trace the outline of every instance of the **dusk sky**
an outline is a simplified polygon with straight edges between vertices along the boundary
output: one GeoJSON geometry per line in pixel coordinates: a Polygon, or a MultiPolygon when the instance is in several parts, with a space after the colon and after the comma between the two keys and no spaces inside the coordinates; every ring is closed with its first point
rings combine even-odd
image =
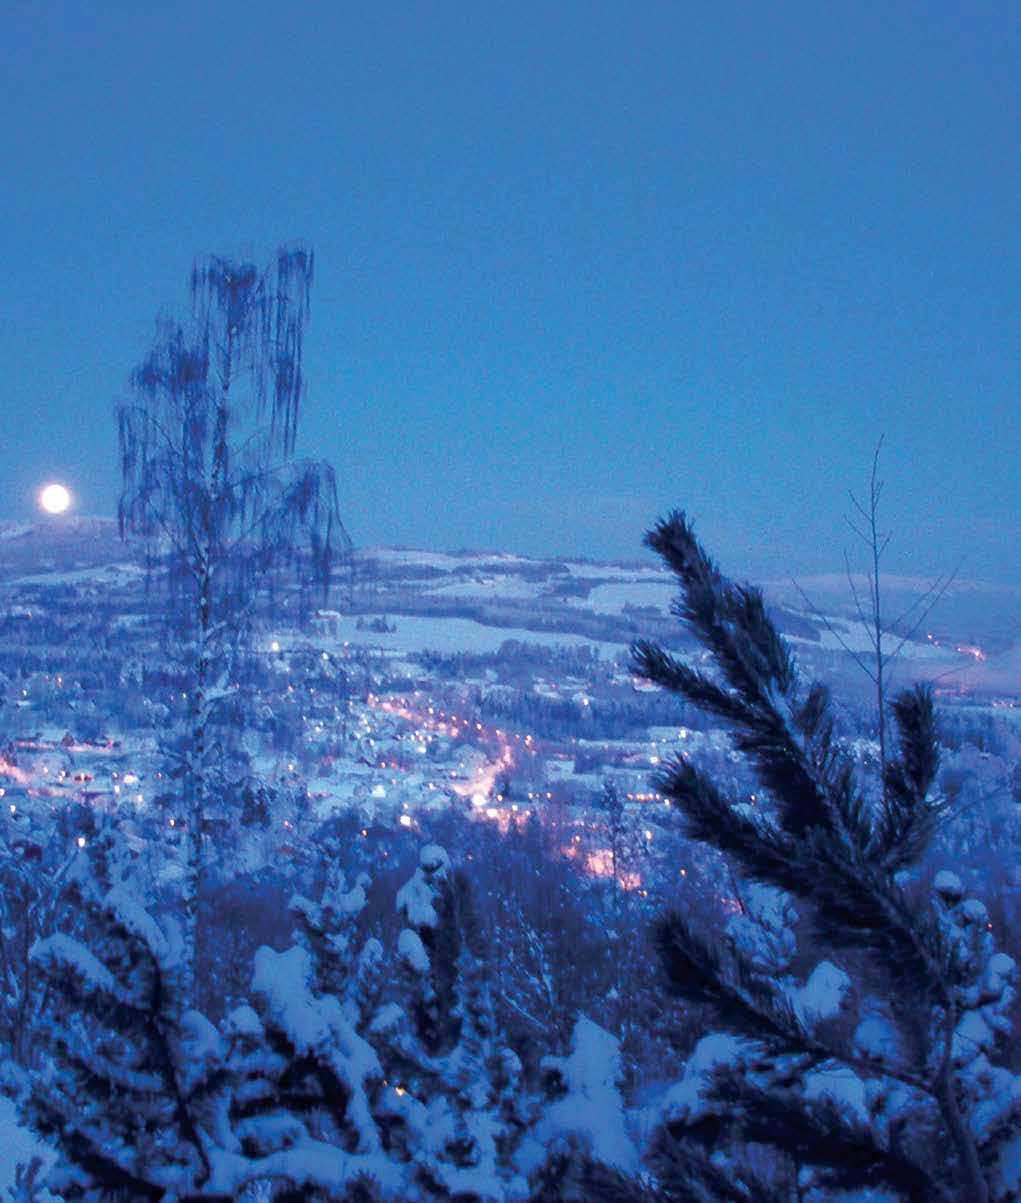
{"type": "Polygon", "coordinates": [[[301,448],[335,464],[343,516],[356,543],[639,558],[642,532],[666,508],[688,508],[711,549],[735,573],[840,569],[848,487],[861,488],[882,433],[893,570],[931,574],[965,556],[964,575],[1021,583],[1016,519],[1021,503],[1021,9],[1001,3],[371,3],[18,3],[2,3],[0,253],[3,270],[0,518],[30,517],[40,485],[58,479],[75,492],[79,513],[114,514],[119,484],[113,410],[163,311],[186,312],[188,271],[196,255],[212,252],[268,261],[278,243],[301,238],[316,250],[301,448]]]}

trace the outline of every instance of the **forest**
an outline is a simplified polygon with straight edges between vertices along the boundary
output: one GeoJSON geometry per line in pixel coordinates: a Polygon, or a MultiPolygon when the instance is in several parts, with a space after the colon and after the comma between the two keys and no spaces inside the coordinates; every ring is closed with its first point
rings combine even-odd
{"type": "MultiPolygon", "coordinates": [[[[531,641],[511,634],[494,650],[408,652],[388,663],[322,634],[346,605],[363,635],[400,634],[405,615],[369,619],[353,541],[341,517],[333,466],[298,454],[313,257],[305,246],[284,246],[266,269],[214,256],[195,264],[186,318],[164,318],[116,416],[122,487],[117,530],[138,563],[90,594],[76,581],[28,586],[0,615],[0,1038],[3,1092],[41,1151],[11,1173],[10,1200],[224,1203],[235,1200],[665,1203],[822,1203],[844,1200],[1010,1203],[1021,1199],[1021,1053],[1018,998],[1020,736],[1013,713],[945,706],[930,682],[893,687],[886,671],[903,632],[882,630],[878,555],[870,602],[877,632],[868,685],[851,698],[807,668],[759,589],[735,581],[712,559],[683,510],[651,518],[644,544],[671,575],[676,598],[671,620],[629,606],[620,619],[583,620],[577,629],[596,641],[636,632],[620,664],[585,646],[542,645],[554,620],[540,614],[531,641]],[[315,781],[347,771],[356,785],[347,805],[321,806],[315,781]]],[[[497,629],[517,616],[513,602],[491,603],[497,629]]],[[[443,621],[439,606],[407,606],[409,615],[443,621]]]]}

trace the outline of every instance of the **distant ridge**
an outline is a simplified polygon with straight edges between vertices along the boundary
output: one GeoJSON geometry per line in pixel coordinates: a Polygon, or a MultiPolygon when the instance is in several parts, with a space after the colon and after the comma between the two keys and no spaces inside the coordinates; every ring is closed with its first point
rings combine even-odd
{"type": "Polygon", "coordinates": [[[14,538],[26,536],[49,537],[57,539],[104,534],[118,535],[118,526],[116,518],[94,515],[65,514],[29,520],[0,520],[0,539],[14,538]]]}
{"type": "Polygon", "coordinates": [[[131,547],[120,539],[117,519],[90,515],[63,515],[32,521],[0,520],[0,574],[5,575],[43,570],[63,570],[100,565],[116,561],[133,560],[135,556],[131,547]]]}
{"type": "MultiPolygon", "coordinates": [[[[375,546],[357,548],[347,601],[358,613],[413,616],[434,621],[462,618],[491,625],[543,631],[562,630],[576,636],[615,641],[625,648],[644,623],[661,639],[678,633],[669,609],[675,595],[673,578],[656,563],[598,561],[578,556],[532,557],[495,551],[458,552],[375,546]]],[[[904,652],[912,672],[960,684],[968,689],[1013,690],[1021,687],[1021,588],[962,578],[955,580],[904,652]]],[[[121,539],[115,518],[91,515],[64,515],[25,521],[0,520],[0,585],[22,582],[34,586],[80,582],[80,573],[94,573],[98,582],[127,581],[122,570],[142,565],[140,543],[121,539]]],[[[826,626],[834,623],[859,652],[868,649],[867,635],[858,618],[846,577],[839,572],[798,578],[810,604],[806,604],[792,580],[768,579],[759,582],[783,632],[794,640],[801,658],[830,657],[840,654],[840,642],[826,626]]],[[[884,610],[888,621],[905,612],[930,584],[926,579],[891,574],[884,578],[884,610]]]]}

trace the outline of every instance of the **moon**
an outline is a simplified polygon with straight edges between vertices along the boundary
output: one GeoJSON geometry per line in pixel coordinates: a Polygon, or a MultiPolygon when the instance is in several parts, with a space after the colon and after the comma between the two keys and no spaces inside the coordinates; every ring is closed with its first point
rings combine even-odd
{"type": "Polygon", "coordinates": [[[45,512],[55,515],[63,513],[71,506],[72,497],[68,489],[60,483],[50,483],[41,489],[38,500],[41,507],[45,512]]]}

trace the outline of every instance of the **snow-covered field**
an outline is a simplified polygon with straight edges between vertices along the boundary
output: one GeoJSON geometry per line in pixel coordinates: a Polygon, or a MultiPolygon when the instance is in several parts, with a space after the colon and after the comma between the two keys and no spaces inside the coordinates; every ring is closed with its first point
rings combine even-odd
{"type": "Polygon", "coordinates": [[[444,583],[429,589],[431,595],[446,597],[481,598],[534,599],[546,592],[548,587],[545,582],[530,581],[514,576],[501,575],[466,580],[460,579],[444,583]]]}
{"type": "Polygon", "coordinates": [[[660,580],[639,580],[631,579],[597,585],[593,587],[585,601],[578,603],[598,613],[621,614],[625,606],[638,607],[653,607],[665,614],[669,612],[670,603],[677,597],[677,588],[673,581],[666,577],[660,580]]]}
{"type": "Polygon", "coordinates": [[[144,571],[139,565],[132,563],[120,563],[102,566],[31,574],[15,578],[10,584],[17,586],[28,586],[33,585],[54,586],[66,584],[80,584],[93,583],[122,584],[131,579],[139,579],[144,575],[144,571]]]}
{"type": "Polygon", "coordinates": [[[336,642],[378,648],[401,654],[428,651],[447,653],[463,652],[480,654],[496,652],[505,642],[512,640],[547,647],[589,647],[610,658],[617,656],[626,648],[628,642],[622,639],[620,643],[595,640],[567,632],[539,631],[523,628],[489,626],[474,620],[452,617],[424,617],[412,615],[394,615],[391,619],[397,630],[389,633],[357,628],[357,619],[345,616],[339,622],[336,642]]]}

